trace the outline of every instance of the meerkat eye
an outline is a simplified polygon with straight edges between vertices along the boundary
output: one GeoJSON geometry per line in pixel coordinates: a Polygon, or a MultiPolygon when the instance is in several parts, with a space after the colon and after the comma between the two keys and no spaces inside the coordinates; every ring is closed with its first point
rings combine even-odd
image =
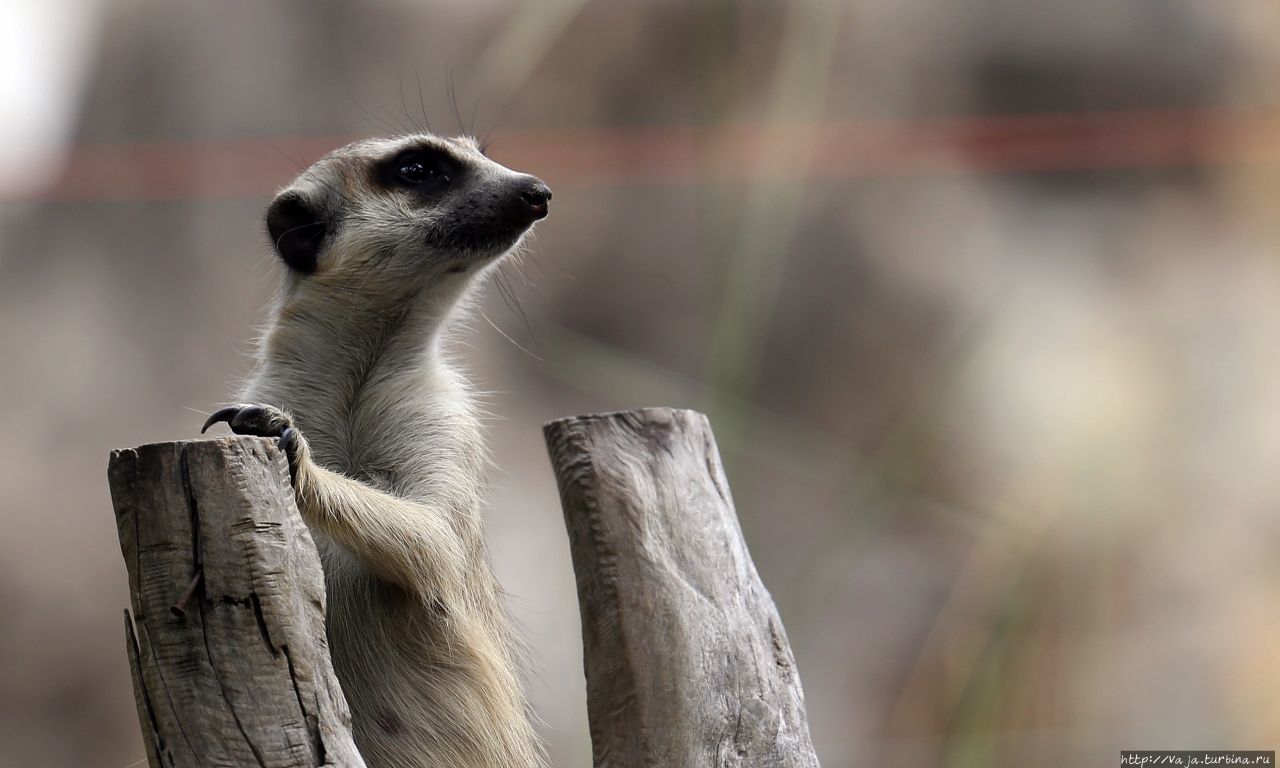
{"type": "Polygon", "coordinates": [[[420,184],[435,174],[434,169],[429,168],[421,162],[416,160],[403,162],[397,170],[398,178],[408,184],[420,184]]]}
{"type": "Polygon", "coordinates": [[[412,151],[403,154],[395,159],[392,166],[395,181],[402,186],[419,187],[431,183],[448,183],[453,175],[452,160],[443,152],[412,151]]]}

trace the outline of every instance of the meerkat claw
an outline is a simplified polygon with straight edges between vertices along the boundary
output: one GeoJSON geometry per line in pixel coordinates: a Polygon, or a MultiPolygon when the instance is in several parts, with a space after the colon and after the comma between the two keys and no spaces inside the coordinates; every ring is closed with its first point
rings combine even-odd
{"type": "Polygon", "coordinates": [[[228,406],[219,409],[212,413],[204,423],[200,431],[201,435],[205,433],[209,427],[216,423],[229,420],[240,411],[240,406],[228,406]]]}
{"type": "Polygon", "coordinates": [[[280,436],[277,442],[277,447],[287,455],[291,456],[296,446],[298,431],[291,427],[287,427],[280,436]]]}
{"type": "Polygon", "coordinates": [[[267,437],[272,436],[269,423],[263,424],[261,419],[265,409],[259,405],[241,405],[237,412],[228,422],[228,426],[237,434],[253,434],[267,437]]]}
{"type": "Polygon", "coordinates": [[[202,434],[213,424],[221,421],[226,423],[233,433],[240,435],[254,435],[264,437],[282,437],[286,430],[293,429],[290,418],[276,407],[257,404],[243,404],[221,408],[212,414],[201,429],[202,434]]]}

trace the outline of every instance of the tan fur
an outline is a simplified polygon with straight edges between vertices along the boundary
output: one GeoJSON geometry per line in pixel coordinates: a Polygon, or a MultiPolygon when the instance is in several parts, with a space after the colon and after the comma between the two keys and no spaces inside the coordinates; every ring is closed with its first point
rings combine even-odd
{"type": "Polygon", "coordinates": [[[368,169],[413,142],[436,142],[467,162],[472,178],[500,183],[519,176],[482,156],[471,140],[412,136],[352,144],[319,161],[281,194],[296,190],[324,201],[337,229],[324,247],[315,275],[288,275],[262,342],[259,366],[243,394],[244,402],[271,404],[287,411],[303,439],[294,461],[296,500],[322,554],[328,590],[328,632],[335,668],[353,713],[356,741],[370,768],[527,768],[544,763],[518,675],[518,652],[483,545],[480,512],[484,452],[480,427],[468,385],[446,360],[442,336],[450,317],[478,278],[502,253],[446,253],[421,247],[421,232],[450,211],[416,207],[407,197],[377,186],[368,169]]]}

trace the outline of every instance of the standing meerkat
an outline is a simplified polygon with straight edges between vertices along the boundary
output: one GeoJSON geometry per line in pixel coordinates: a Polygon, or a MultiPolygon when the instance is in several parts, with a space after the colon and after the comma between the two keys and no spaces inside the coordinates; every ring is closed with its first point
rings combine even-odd
{"type": "Polygon", "coordinates": [[[356,142],[321,158],[274,198],[266,215],[267,231],[288,272],[260,345],[258,365],[237,405],[215,411],[203,428],[224,420],[236,434],[276,437],[287,455],[298,508],[313,534],[324,566],[328,600],[327,634],[337,675],[352,711],[355,741],[370,768],[531,768],[544,762],[519,677],[517,646],[485,553],[480,514],[484,447],[471,389],[447,359],[442,340],[452,315],[487,270],[515,247],[534,223],[547,215],[551,190],[537,178],[512,171],[486,158],[472,139],[420,135],[356,142]]]}

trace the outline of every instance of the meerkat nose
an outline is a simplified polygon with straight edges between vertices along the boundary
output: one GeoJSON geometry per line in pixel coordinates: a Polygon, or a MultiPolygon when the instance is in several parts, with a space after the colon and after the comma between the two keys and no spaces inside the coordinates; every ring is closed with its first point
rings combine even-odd
{"type": "Polygon", "coordinates": [[[528,204],[531,213],[535,220],[543,218],[548,214],[548,203],[552,197],[552,193],[549,187],[540,180],[533,179],[527,187],[521,191],[520,196],[523,201],[528,204]]]}

